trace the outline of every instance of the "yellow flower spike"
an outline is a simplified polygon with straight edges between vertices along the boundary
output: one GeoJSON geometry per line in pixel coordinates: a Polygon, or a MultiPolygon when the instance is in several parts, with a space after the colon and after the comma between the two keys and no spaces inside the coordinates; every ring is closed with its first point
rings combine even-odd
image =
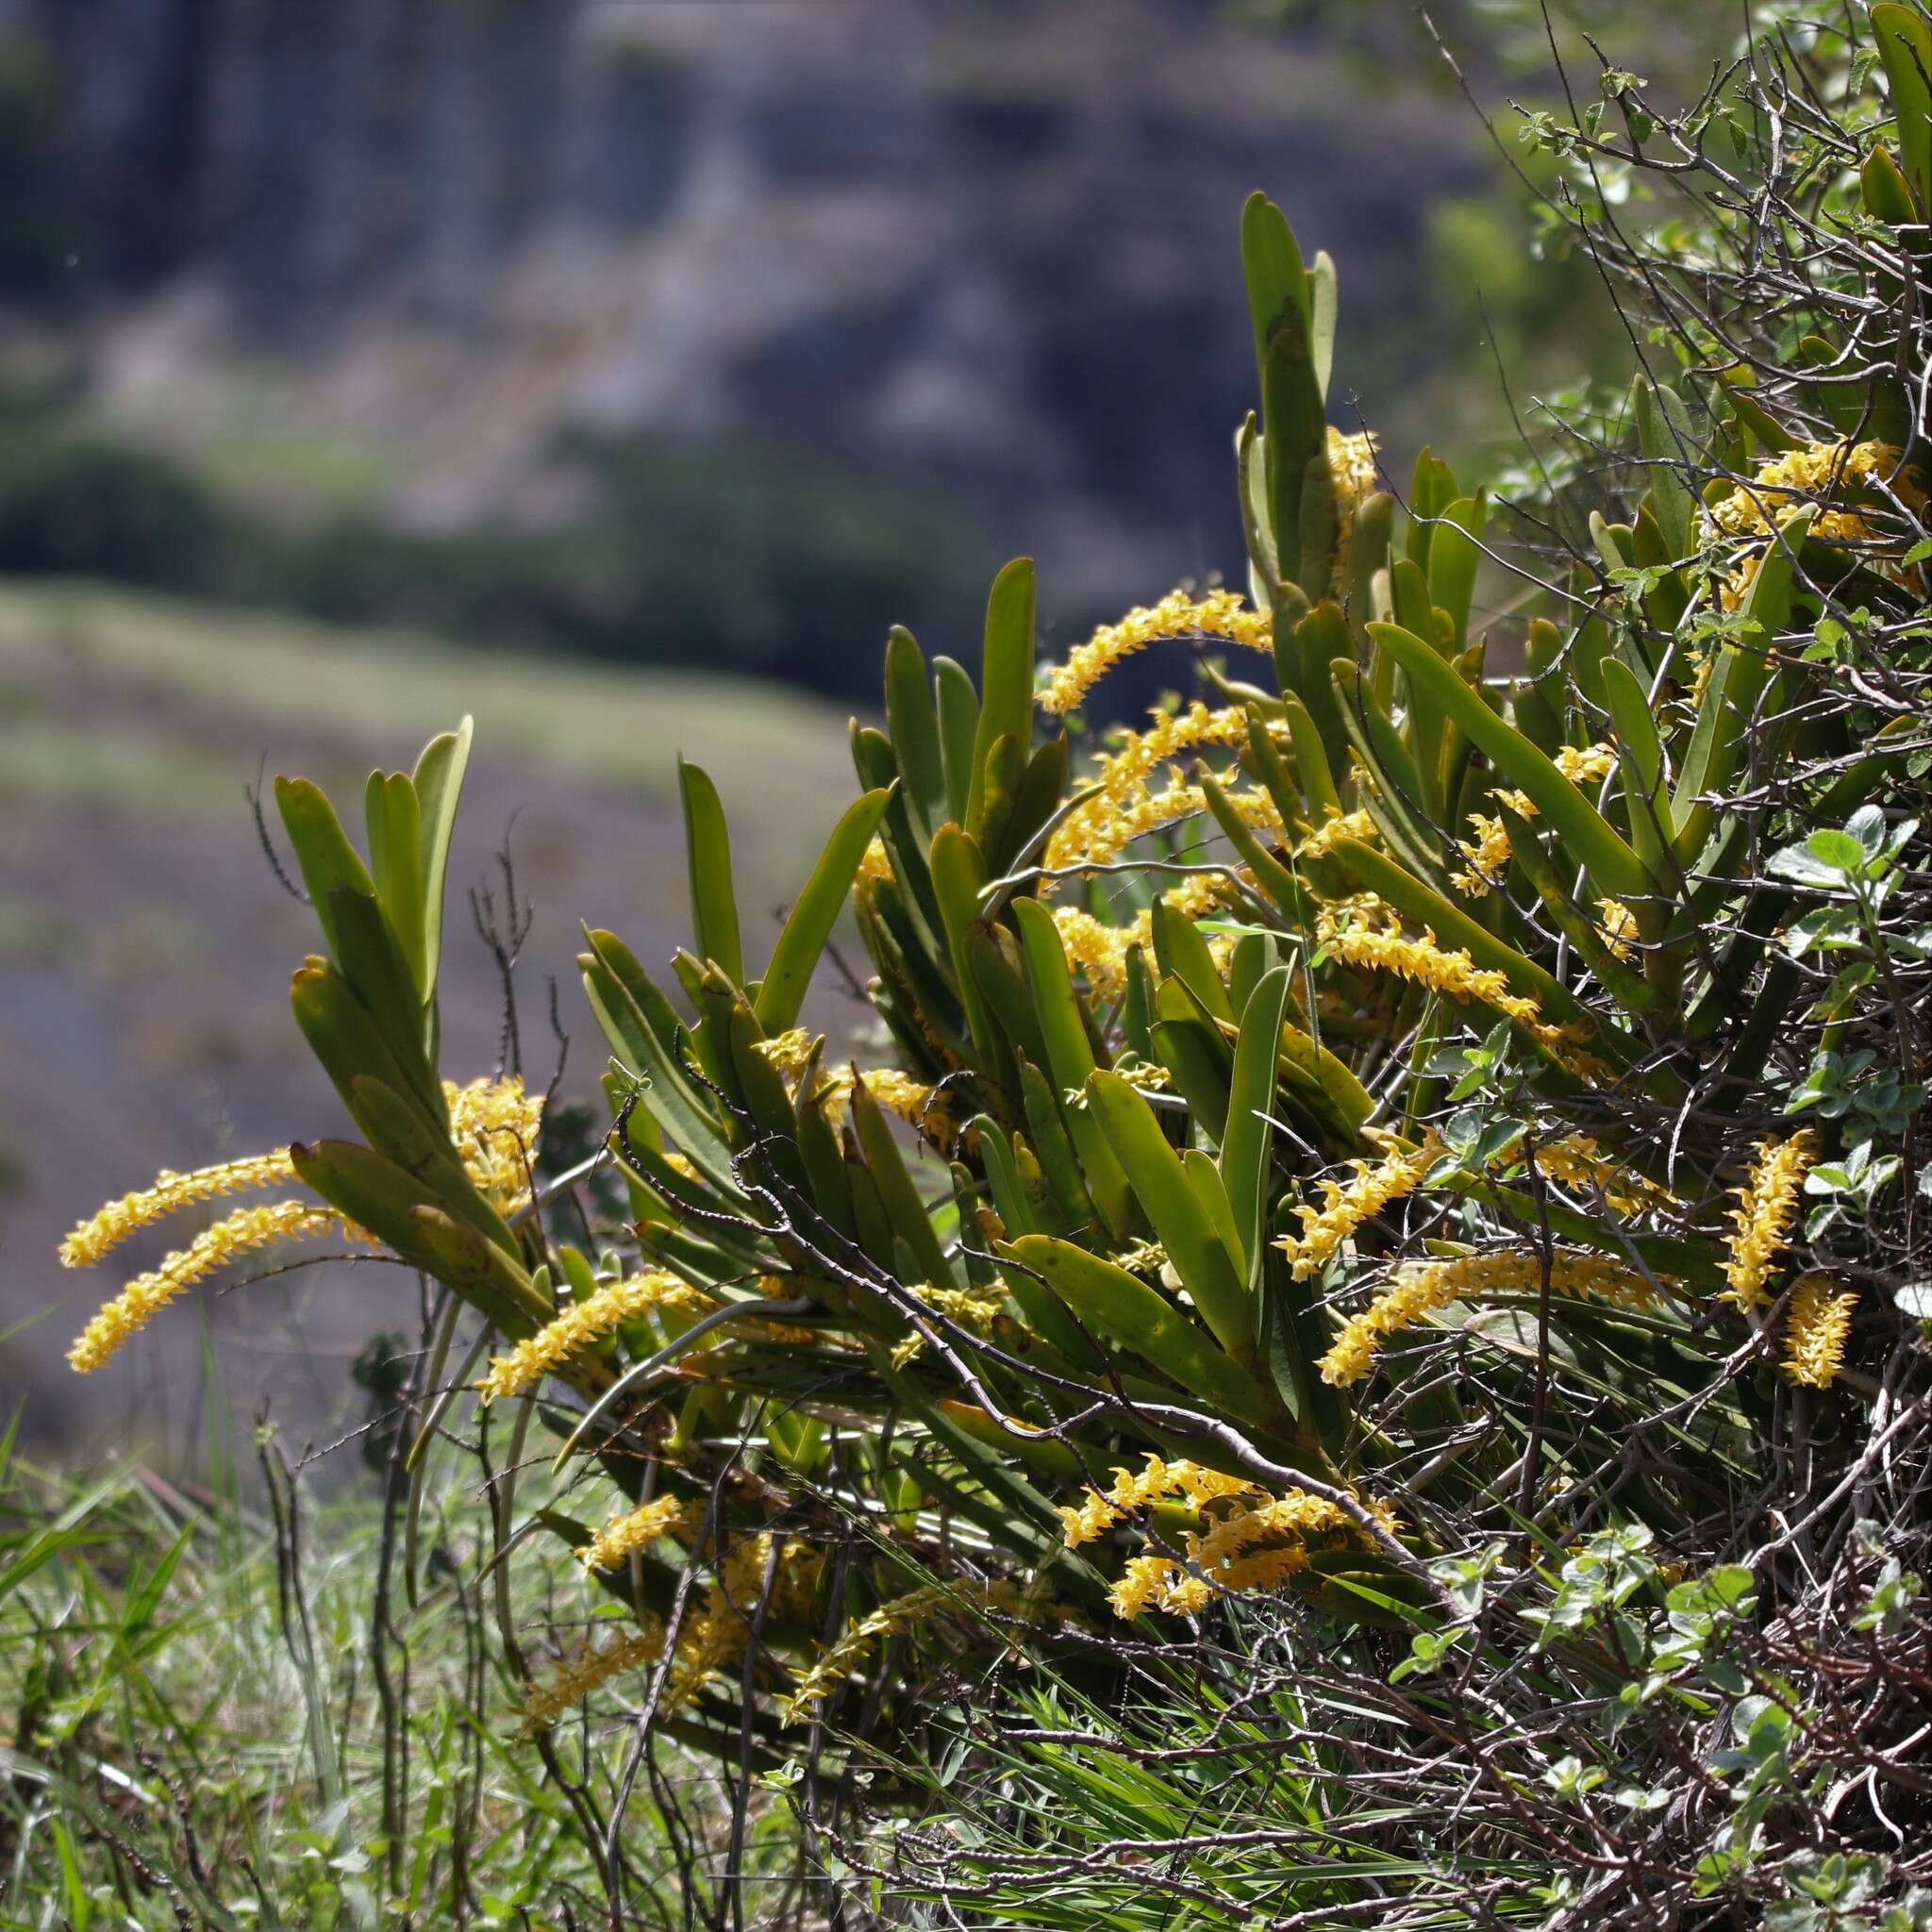
{"type": "Polygon", "coordinates": [[[883,1604],[855,1623],[801,1674],[794,1691],[781,1706],[782,1723],[789,1727],[809,1714],[855,1674],[856,1668],[881,1637],[915,1629],[950,1610],[998,1611],[1012,1617],[1030,1616],[1031,1608],[1020,1585],[1008,1581],[983,1582],[964,1579],[925,1586],[883,1604]]]}
{"type": "MultiPolygon", "coordinates": [[[[1190,815],[1208,810],[1206,796],[1200,788],[1172,774],[1163,790],[1156,793],[1142,785],[1123,800],[1103,792],[1088,800],[1057,827],[1047,844],[1043,864],[1052,872],[1108,863],[1137,840],[1190,815]]],[[[1229,792],[1228,801],[1245,823],[1277,835],[1281,828],[1272,799],[1258,787],[1229,792]]]]}
{"type": "Polygon", "coordinates": [[[572,1303],[541,1329],[492,1360],[489,1370],[476,1385],[485,1402],[518,1394],[623,1324],[658,1306],[695,1314],[713,1307],[713,1300],[667,1271],[655,1270],[601,1287],[581,1301],[572,1303]]]}
{"type": "Polygon", "coordinates": [[[684,1524],[691,1513],[687,1500],[669,1493],[656,1497],[634,1509],[615,1513],[591,1541],[575,1553],[587,1573],[616,1572],[625,1564],[632,1553],[645,1549],[684,1524]]]}
{"type": "Polygon", "coordinates": [[[1842,1366],[1844,1349],[1857,1298],[1856,1291],[1836,1292],[1831,1276],[1811,1272],[1795,1284],[1785,1317],[1782,1370],[1792,1383],[1821,1389],[1832,1385],[1842,1366]]]}
{"type": "MultiPolygon", "coordinates": [[[[1455,875],[1454,883],[1470,897],[1478,898],[1500,887],[1512,855],[1507,835],[1500,817],[1472,812],[1468,821],[1477,836],[1474,841],[1457,841],[1458,847],[1471,862],[1467,870],[1455,875]]],[[[1616,768],[1617,755],[1613,746],[1599,742],[1584,747],[1559,746],[1554,760],[1560,772],[1574,783],[1599,781],[1616,768]]],[[[1519,790],[1504,790],[1494,792],[1495,799],[1524,820],[1539,816],[1535,802],[1519,790]]]]}
{"type": "Polygon", "coordinates": [[[1373,432],[1346,434],[1330,425],[1326,432],[1326,451],[1338,522],[1337,544],[1330,584],[1339,598],[1346,586],[1355,513],[1377,486],[1376,441],[1373,432]]]}
{"type": "Polygon", "coordinates": [[[1764,1307],[1770,1299],[1766,1286],[1774,1261],[1786,1244],[1796,1212],[1804,1174],[1816,1157],[1816,1138],[1806,1128],[1783,1142],[1760,1142],[1757,1159],[1745,1185],[1737,1191],[1738,1204],[1731,1214],[1735,1224],[1725,1269],[1728,1285],[1720,1298],[1746,1311],[1764,1307]]]}
{"type": "Polygon", "coordinates": [[[1670,1191],[1608,1155],[1586,1135],[1572,1135],[1536,1146],[1530,1158],[1540,1171],[1587,1195],[1600,1190],[1607,1203],[1621,1213],[1632,1216],[1675,1205],[1670,1191]]]}
{"type": "Polygon", "coordinates": [[[1534,1029],[1541,1029],[1541,1012],[1536,1001],[1510,991],[1507,977],[1497,969],[1477,967],[1467,951],[1441,948],[1428,927],[1418,940],[1404,934],[1393,909],[1371,893],[1323,906],[1318,914],[1318,941],[1343,963],[1359,969],[1388,972],[1462,1000],[1484,1004],[1534,1029]]]}
{"type": "Polygon", "coordinates": [[[1318,858],[1326,856],[1341,840],[1347,839],[1365,843],[1374,842],[1378,836],[1374,820],[1364,808],[1330,817],[1301,839],[1293,850],[1296,859],[1318,858]]]}
{"type": "Polygon", "coordinates": [[[531,1689],[523,1707],[521,1732],[525,1737],[552,1728],[567,1711],[626,1669],[656,1660],[661,1649],[662,1631],[652,1619],[652,1627],[599,1650],[588,1647],[576,1660],[562,1666],[542,1685],[531,1689]]]}
{"type": "Polygon", "coordinates": [[[180,1293],[242,1255],[279,1241],[329,1234],[374,1245],[374,1239],[330,1208],[298,1199],[239,1209],[201,1232],[185,1249],[170,1254],[157,1269],[135,1278],[99,1310],[68,1352],[68,1360],[76,1373],[92,1374],[180,1293]]]}
{"type": "Polygon", "coordinates": [[[1430,1132],[1416,1150],[1391,1153],[1376,1165],[1357,1162],[1357,1177],[1345,1185],[1323,1180],[1324,1204],[1320,1208],[1305,1204],[1296,1208],[1304,1224],[1301,1237],[1282,1236],[1274,1244],[1290,1259],[1296,1281],[1308,1279],[1367,1221],[1413,1191],[1441,1151],[1440,1141],[1430,1132]]]}
{"type": "Polygon", "coordinates": [[[767,1059],[786,1077],[795,1079],[803,1071],[808,1059],[814,1037],[807,1028],[793,1027],[772,1037],[754,1042],[755,1050],[767,1059]]]}
{"type": "Polygon", "coordinates": [[[58,1253],[62,1265],[72,1269],[94,1264],[136,1231],[190,1206],[247,1190],[282,1184],[294,1177],[290,1149],[285,1146],[267,1153],[221,1163],[183,1174],[164,1169],[149,1189],[134,1191],[104,1206],[89,1220],[76,1226],[64,1241],[58,1253]]]}
{"type": "Polygon", "coordinates": [[[511,1075],[500,1080],[485,1076],[461,1086],[447,1080],[441,1083],[450,1116],[452,1141],[473,1183],[503,1214],[513,1214],[528,1203],[530,1183],[529,1163],[541,1130],[543,1097],[527,1093],[521,1076],[511,1075]]]}
{"type": "Polygon", "coordinates": [[[1039,701],[1043,708],[1057,717],[1075,708],[1098,681],[1123,658],[1163,638],[1215,637],[1264,652],[1272,649],[1272,622],[1267,614],[1244,608],[1241,594],[1224,590],[1211,591],[1197,599],[1178,588],[1151,607],[1138,607],[1116,623],[1102,626],[1054,673],[1039,701]]]}
{"type": "MultiPolygon", "coordinates": [[[[1318,1365],[1324,1381],[1335,1387],[1350,1387],[1369,1374],[1384,1342],[1440,1308],[1481,1291],[1539,1293],[1542,1280],[1541,1257],[1533,1250],[1501,1250],[1429,1262],[1401,1272],[1391,1288],[1348,1321],[1318,1365]]],[[[1646,1278],[1622,1264],[1594,1254],[1564,1253],[1551,1257],[1551,1286],[1554,1292],[1606,1300],[1614,1306],[1642,1309],[1656,1306],[1656,1292],[1646,1278]]]]}
{"type": "MultiPolygon", "coordinates": [[[[1855,444],[1839,440],[1784,452],[1759,465],[1750,487],[1740,486],[1703,513],[1707,539],[1722,535],[1747,536],[1768,534],[1777,521],[1806,502],[1825,501],[1853,490],[1888,491],[1907,508],[1916,513],[1925,506],[1925,493],[1914,473],[1901,469],[1902,453],[1896,446],[1872,440],[1855,444]]],[[[1814,521],[1809,534],[1818,541],[1868,541],[1878,535],[1865,514],[1856,509],[1826,508],[1814,521]]]]}

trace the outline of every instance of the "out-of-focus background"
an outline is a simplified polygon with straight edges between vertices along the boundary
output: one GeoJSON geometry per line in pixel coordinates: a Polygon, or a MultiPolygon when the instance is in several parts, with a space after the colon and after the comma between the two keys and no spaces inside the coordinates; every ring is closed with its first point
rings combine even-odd
{"type": "MultiPolygon", "coordinates": [[[[1045,650],[1184,578],[1240,577],[1229,451],[1254,379],[1235,238],[1241,199],[1264,187],[1341,269],[1337,422],[1375,427],[1398,479],[1424,440],[1485,469],[1527,408],[1543,367],[1574,367],[1615,332],[1585,261],[1534,262],[1537,182],[1498,196],[1517,161],[1506,101],[1555,86],[1535,6],[1452,0],[1435,17],[1500,126],[1492,141],[1406,4],[1121,0],[1083,7],[935,0],[0,0],[0,1391],[25,1391],[38,1439],[192,1453],[208,1402],[204,1326],[233,1400],[321,1434],[357,1420],[350,1360],[408,1280],[380,1267],[306,1269],[178,1307],[110,1372],[80,1383],[60,1357],[92,1304],[193,1230],[159,1228],[87,1278],[55,1265],[58,1237],[99,1201],[151,1177],[331,1128],[337,1108],[297,1038],[281,991],[313,930],[273,876],[243,793],[265,766],[348,787],[472,709],[479,729],[453,876],[446,1068],[490,1073],[500,1053],[495,968],[462,903],[508,852],[537,915],[519,974],[523,1049],[538,1078],[555,1064],[549,982],[573,1049],[564,1091],[585,1092],[600,1063],[570,964],[578,916],[613,925],[655,965],[685,936],[674,752],[711,768],[732,814],[748,914],[776,909],[851,791],[844,715],[872,706],[880,642],[892,621],[971,662],[991,569],[1021,550],[1040,559],[1045,650]]],[[[1698,26],[1652,19],[1629,58],[1694,65],[1698,26]]],[[[1136,700],[1186,675],[1185,660],[1140,668],[1136,700]]]]}

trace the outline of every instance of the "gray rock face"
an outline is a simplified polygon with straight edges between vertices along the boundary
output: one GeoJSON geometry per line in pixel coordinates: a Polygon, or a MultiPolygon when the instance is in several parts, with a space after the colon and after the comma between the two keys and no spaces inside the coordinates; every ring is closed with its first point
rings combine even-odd
{"type": "Polygon", "coordinates": [[[78,256],[66,286],[96,319],[105,392],[131,367],[152,384],[243,352],[292,362],[335,420],[408,443],[413,458],[389,513],[423,527],[558,515],[570,494],[540,480],[558,427],[792,441],[868,471],[946,486],[981,509],[1002,542],[1040,549],[1069,598],[1158,591],[1175,573],[1231,566],[1226,439],[1253,387],[1233,236],[1241,196],[1262,185],[1341,262],[1346,316],[1372,331],[1411,274],[1424,200],[1470,171],[1471,131],[1451,108],[1410,101],[1367,124],[1319,42],[1242,30],[1208,0],[1109,0],[1106,8],[873,0],[0,0],[0,32],[39,42],[52,69],[54,191],[78,256]]]}

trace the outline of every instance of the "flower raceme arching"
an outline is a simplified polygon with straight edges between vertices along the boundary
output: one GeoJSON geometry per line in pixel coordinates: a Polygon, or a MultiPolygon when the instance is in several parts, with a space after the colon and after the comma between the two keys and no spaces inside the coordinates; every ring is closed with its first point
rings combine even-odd
{"type": "MultiPolygon", "coordinates": [[[[338,1211],[320,1203],[295,1198],[235,1209],[198,1233],[186,1247],[171,1253],[156,1268],[134,1277],[94,1315],[67,1357],[77,1373],[93,1373],[177,1296],[242,1257],[282,1242],[330,1237],[364,1247],[380,1244],[338,1211]]],[[[442,1083],[454,1146],[474,1184],[503,1214],[516,1213],[529,1199],[530,1163],[541,1120],[542,1097],[526,1093],[521,1077],[442,1083]]],[[[64,1266],[93,1265],[136,1232],[195,1205],[283,1184],[295,1176],[290,1149],[285,1147],[183,1174],[165,1170],[151,1187],[108,1204],[71,1232],[59,1253],[64,1266]]]]}

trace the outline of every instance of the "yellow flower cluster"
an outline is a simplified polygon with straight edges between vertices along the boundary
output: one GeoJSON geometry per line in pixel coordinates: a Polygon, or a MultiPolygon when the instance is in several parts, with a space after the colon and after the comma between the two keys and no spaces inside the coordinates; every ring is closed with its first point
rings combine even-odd
{"type": "Polygon", "coordinates": [[[1215,589],[1197,599],[1178,588],[1150,607],[1138,607],[1116,623],[1099,627],[1051,677],[1040,700],[1043,708],[1058,717],[1075,708],[1110,669],[1126,657],[1159,640],[1189,637],[1217,638],[1262,651],[1272,650],[1272,623],[1267,614],[1247,609],[1240,593],[1215,589]]]}
{"type": "MultiPolygon", "coordinates": [[[[1182,1533],[1185,1560],[1152,1554],[1130,1559],[1108,1596],[1116,1615],[1125,1621],[1151,1609],[1172,1614],[1199,1614],[1219,1594],[1276,1588],[1307,1567],[1311,1548],[1363,1542],[1363,1533],[1351,1516],[1337,1505],[1294,1489],[1278,1498],[1253,1488],[1254,1502],[1239,1497],[1230,1508],[1212,1515],[1205,1531],[1182,1533]]],[[[1388,1528],[1395,1519],[1386,1504],[1372,1501],[1364,1506],[1388,1528]]]]}
{"type": "Polygon", "coordinates": [[[804,1027],[794,1027],[755,1042],[755,1050],[767,1059],[787,1078],[796,1078],[807,1065],[815,1036],[804,1027]]]}
{"type": "MultiPolygon", "coordinates": [[[[1479,1292],[1540,1293],[1542,1280],[1541,1256],[1530,1250],[1501,1250],[1427,1262],[1402,1272],[1391,1288],[1346,1323],[1319,1365],[1323,1379],[1334,1387],[1348,1387],[1368,1375],[1384,1342],[1438,1309],[1479,1292]]],[[[1602,1299],[1619,1307],[1642,1309],[1656,1306],[1655,1290],[1641,1274],[1605,1257],[1587,1253],[1561,1253],[1551,1257],[1551,1288],[1556,1293],[1602,1299]]]]}
{"type": "MultiPolygon", "coordinates": [[[[170,1254],[157,1269],[136,1278],[95,1314],[67,1357],[78,1373],[92,1373],[179,1293],[240,1255],[285,1240],[332,1233],[375,1246],[374,1239],[331,1209],[297,1199],[236,1211],[204,1230],[186,1248],[170,1254]]],[[[512,1212],[528,1199],[527,1153],[541,1125],[541,1099],[526,1096],[520,1078],[478,1079],[462,1088],[445,1080],[442,1088],[451,1117],[452,1141],[471,1179],[503,1212],[512,1212]]],[[[109,1203],[70,1233],[59,1253],[64,1266],[91,1265],[141,1228],[193,1204],[289,1180],[294,1173],[290,1147],[180,1174],[164,1169],[151,1187],[109,1203]]]]}
{"type": "Polygon", "coordinates": [[[1325,1179],[1321,1182],[1324,1204],[1319,1208],[1303,1203],[1297,1209],[1304,1226],[1301,1237],[1284,1236],[1274,1243],[1291,1263],[1294,1280],[1305,1280],[1317,1272],[1364,1223],[1413,1191],[1441,1151],[1439,1140],[1430,1132],[1417,1149],[1389,1153],[1377,1165],[1356,1161],[1357,1176],[1345,1185],[1325,1179]]]}
{"type": "Polygon", "coordinates": [[[1627,906],[1615,898],[1605,897],[1599,901],[1599,926],[1607,948],[1618,959],[1627,961],[1633,957],[1633,945],[1638,930],[1636,918],[1627,906]]]}
{"type": "Polygon", "coordinates": [[[1364,808],[1330,817],[1308,832],[1295,846],[1295,856],[1299,860],[1319,858],[1330,853],[1339,841],[1346,839],[1371,843],[1377,836],[1374,820],[1364,808]]]}
{"type": "Polygon", "coordinates": [[[530,1161],[541,1125],[542,1095],[527,1094],[521,1076],[511,1075],[501,1080],[484,1077],[461,1086],[447,1080],[441,1083],[450,1116],[452,1141],[473,1183],[503,1214],[514,1214],[529,1200],[530,1161]]]}
{"type": "Polygon", "coordinates": [[[1058,1508],[1070,1548],[1092,1541],[1131,1513],[1154,1502],[1178,1496],[1198,1512],[1213,1501],[1227,1497],[1266,1494],[1257,1486],[1186,1459],[1168,1461],[1148,1451],[1145,1467],[1138,1474],[1121,1466],[1113,1471],[1115,1480],[1107,1493],[1090,1488],[1080,1505],[1058,1508]]]}
{"type": "Polygon", "coordinates": [[[1760,1142],[1758,1158],[1745,1185],[1737,1191],[1738,1205],[1731,1213],[1735,1224],[1725,1268],[1727,1286],[1721,1298],[1744,1310],[1759,1308],[1768,1303],[1767,1284],[1775,1259],[1785,1246],[1797,1208],[1803,1177],[1816,1155],[1816,1140],[1807,1128],[1782,1142],[1760,1142]]]}
{"type": "MultiPolygon", "coordinates": [[[[1458,841],[1459,848],[1470,861],[1469,869],[1455,875],[1455,883],[1471,897],[1480,897],[1500,887],[1512,853],[1501,817],[1471,812],[1468,821],[1477,835],[1474,841],[1458,841]]],[[[1599,742],[1585,747],[1560,746],[1553,759],[1564,775],[1578,785],[1601,780],[1616,768],[1617,756],[1613,746],[1599,742]]],[[[1495,793],[1498,800],[1525,821],[1538,816],[1538,808],[1524,791],[1506,789],[1495,793]]]]}
{"type": "Polygon", "coordinates": [[[950,1613],[996,1611],[1010,1617],[1026,1616],[1029,1608],[1021,1587],[1008,1581],[984,1582],[963,1579],[925,1586],[880,1605],[849,1626],[834,1643],[823,1649],[808,1669],[800,1674],[795,1690],[781,1706],[782,1722],[787,1727],[808,1716],[851,1677],[880,1637],[909,1631],[930,1632],[935,1620],[950,1613]]]}
{"type": "Polygon", "coordinates": [[[890,857],[882,839],[875,835],[868,844],[861,857],[856,876],[862,886],[875,884],[891,876],[891,868],[890,857]]]}
{"type": "MultiPolygon", "coordinates": [[[[930,1284],[917,1284],[912,1291],[922,1303],[983,1339],[991,1337],[994,1324],[1006,1309],[1004,1297],[930,1284]]],[[[891,1357],[894,1367],[902,1367],[923,1352],[925,1339],[914,1331],[895,1345],[891,1357]]]]}
{"type": "MultiPolygon", "coordinates": [[[[1914,474],[1902,467],[1902,451],[1876,440],[1853,444],[1840,440],[1784,452],[1759,466],[1749,487],[1740,486],[1705,512],[1707,536],[1758,536],[1768,534],[1777,521],[1807,501],[1830,505],[1855,492],[1890,495],[1913,513],[1924,508],[1926,495],[1914,474]]],[[[1811,536],[1826,541],[1867,541],[1878,535],[1863,510],[1825,507],[1811,525],[1811,536]]]]}
{"type": "Polygon", "coordinates": [[[329,1208],[297,1199],[239,1209],[201,1232],[186,1248],[170,1254],[157,1269],[135,1278],[95,1314],[67,1354],[75,1372],[88,1374],[102,1366],[127,1340],[185,1290],[243,1254],[280,1241],[329,1233],[366,1243],[373,1239],[329,1208]]]}
{"type": "MultiPolygon", "coordinates": [[[[1152,911],[1144,909],[1126,926],[1113,926],[1082,910],[1059,906],[1053,914],[1070,960],[1085,972],[1095,995],[1104,1000],[1117,999],[1125,992],[1126,954],[1137,943],[1145,954],[1152,948],[1152,911]]],[[[1193,922],[1220,910],[1231,889],[1224,874],[1192,874],[1160,895],[1167,905],[1193,922]]]]}
{"type": "Polygon", "coordinates": [[[1331,584],[1339,597],[1345,587],[1355,515],[1363,501],[1377,488],[1376,441],[1372,432],[1346,434],[1330,425],[1326,433],[1326,450],[1338,520],[1337,543],[1331,584]]]}
{"type": "Polygon", "coordinates": [[[1244,711],[1236,706],[1211,709],[1203,700],[1196,699],[1184,708],[1173,711],[1155,709],[1150,714],[1153,723],[1141,731],[1122,729],[1113,735],[1113,749],[1096,759],[1091,777],[1118,801],[1129,798],[1143,780],[1162,764],[1205,745],[1230,745],[1243,742],[1246,729],[1244,711]]]}
{"type": "Polygon", "coordinates": [[[238,1192],[283,1183],[294,1176],[290,1149],[284,1146],[270,1152],[204,1168],[185,1174],[163,1169],[150,1188],[133,1192],[102,1207],[92,1218],[76,1226],[62,1243],[58,1257],[65,1268],[93,1265],[134,1232],[192,1205],[238,1192]]]}
{"type": "Polygon", "coordinates": [[[602,1286],[584,1299],[571,1303],[546,1325],[494,1359],[477,1385],[484,1401],[517,1395],[614,1329],[659,1306],[695,1314],[713,1307],[712,1299],[667,1271],[656,1270],[602,1286]]]}
{"type": "Polygon", "coordinates": [[[621,1510],[612,1516],[591,1541],[575,1552],[588,1573],[619,1571],[633,1553],[643,1550],[687,1523],[691,1509],[686,1499],[669,1493],[656,1497],[628,1512],[621,1510]]]}
{"type": "Polygon", "coordinates": [[[1821,1389],[1830,1386],[1842,1367],[1844,1349],[1857,1298],[1856,1291],[1836,1292],[1830,1276],[1814,1272],[1802,1277],[1794,1287],[1786,1315],[1783,1341],[1783,1372],[1793,1383],[1821,1389]]]}
{"type": "MultiPolygon", "coordinates": [[[[703,1606],[680,1634],[659,1709],[671,1711],[697,1694],[724,1664],[743,1655],[750,1614],[761,1591],[774,1540],[767,1531],[742,1541],[726,1553],[703,1606]]],[[[819,1562],[809,1544],[790,1539],[779,1546],[772,1602],[774,1613],[802,1619],[809,1613],[819,1562]]]]}
{"type": "Polygon", "coordinates": [[[1539,1170],[1586,1194],[1600,1191],[1609,1205],[1624,1215],[1633,1216],[1675,1205],[1668,1191],[1607,1154],[1591,1138],[1578,1134],[1537,1145],[1530,1157],[1539,1170]]]}
{"type": "Polygon", "coordinates": [[[1395,911],[1374,894],[1362,894],[1324,905],[1318,914],[1318,941],[1333,957],[1357,969],[1388,972],[1461,1000],[1488,1005],[1542,1037],[1555,1031],[1545,1026],[1536,1001],[1512,992],[1501,970],[1477,967],[1467,951],[1441,948],[1432,930],[1426,927],[1419,940],[1404,934],[1395,911]]]}
{"type": "MultiPolygon", "coordinates": [[[[1043,862],[1056,871],[1108,863],[1138,839],[1208,808],[1202,789],[1171,773],[1166,786],[1157,793],[1143,786],[1124,801],[1103,791],[1089,799],[1058,826],[1049,839],[1043,862]]],[[[1228,801],[1244,823],[1277,835],[1281,826],[1272,800],[1263,788],[1247,788],[1228,792],[1228,801]]]]}
{"type": "Polygon", "coordinates": [[[522,1734],[527,1736],[551,1729],[567,1711],[624,1671],[657,1659],[662,1645],[662,1627],[654,1617],[645,1629],[600,1650],[589,1645],[578,1659],[558,1669],[542,1686],[533,1689],[523,1705],[522,1734]]]}

